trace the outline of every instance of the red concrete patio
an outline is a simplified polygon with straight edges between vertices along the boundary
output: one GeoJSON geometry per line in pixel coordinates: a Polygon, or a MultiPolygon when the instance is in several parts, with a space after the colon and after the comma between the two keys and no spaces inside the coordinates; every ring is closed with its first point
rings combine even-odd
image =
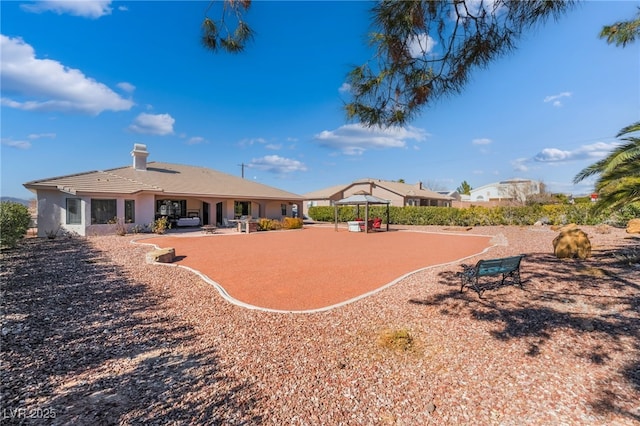
{"type": "Polygon", "coordinates": [[[430,266],[452,262],[480,253],[491,246],[490,236],[399,231],[368,233],[353,233],[341,228],[336,232],[332,227],[311,226],[300,230],[262,232],[247,234],[234,233],[230,234],[204,235],[194,233],[183,235],[153,237],[139,242],[156,244],[160,248],[175,247],[177,264],[194,269],[219,285],[236,302],[270,310],[293,311],[319,310],[344,303],[380,289],[408,274],[430,266]]]}

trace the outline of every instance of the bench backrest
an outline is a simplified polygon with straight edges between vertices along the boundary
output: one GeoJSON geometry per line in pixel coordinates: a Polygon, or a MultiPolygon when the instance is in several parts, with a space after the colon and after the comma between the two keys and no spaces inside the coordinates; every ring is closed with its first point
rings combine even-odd
{"type": "Polygon", "coordinates": [[[481,260],[476,263],[476,276],[491,275],[502,273],[506,273],[517,270],[524,255],[518,255],[504,258],[481,260]]]}

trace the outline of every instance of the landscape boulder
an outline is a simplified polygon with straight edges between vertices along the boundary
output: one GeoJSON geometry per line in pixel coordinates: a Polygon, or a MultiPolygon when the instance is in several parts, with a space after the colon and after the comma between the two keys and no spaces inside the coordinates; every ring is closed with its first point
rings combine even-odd
{"type": "Polygon", "coordinates": [[[559,258],[576,258],[585,259],[591,255],[591,244],[587,234],[577,227],[571,227],[567,228],[563,228],[557,237],[553,240],[554,254],[559,258]]]}
{"type": "Polygon", "coordinates": [[[175,255],[175,248],[166,248],[164,249],[160,249],[154,250],[146,254],[146,259],[147,263],[152,263],[156,262],[161,263],[170,263],[174,261],[175,255]]]}
{"type": "Polygon", "coordinates": [[[627,225],[626,232],[632,234],[640,234],[640,219],[632,219],[628,221],[627,225]]]}

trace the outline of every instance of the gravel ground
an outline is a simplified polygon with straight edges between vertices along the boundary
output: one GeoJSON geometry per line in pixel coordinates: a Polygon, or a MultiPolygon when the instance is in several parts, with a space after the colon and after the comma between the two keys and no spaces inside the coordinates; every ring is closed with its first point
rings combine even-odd
{"type": "Polygon", "coordinates": [[[523,289],[509,285],[486,291],[482,300],[474,291],[459,292],[458,264],[423,270],[374,295],[335,310],[311,314],[286,314],[248,310],[225,302],[214,289],[188,270],[146,264],[144,259],[149,247],[131,244],[130,239],[116,236],[51,240],[28,238],[16,249],[1,252],[1,379],[2,424],[106,424],[425,425],[541,425],[636,425],[640,423],[640,266],[624,260],[624,254],[640,248],[640,239],[621,230],[584,227],[595,249],[588,261],[557,260],[551,253],[551,242],[557,233],[545,227],[482,227],[463,232],[495,235],[499,244],[481,258],[527,253],[522,265],[523,289]],[[396,348],[382,341],[388,330],[408,332],[411,344],[396,348]]]}

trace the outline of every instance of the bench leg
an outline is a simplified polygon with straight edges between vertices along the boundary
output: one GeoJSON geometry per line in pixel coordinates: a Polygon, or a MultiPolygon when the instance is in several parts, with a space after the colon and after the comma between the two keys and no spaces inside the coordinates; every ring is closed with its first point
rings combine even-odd
{"type": "Polygon", "coordinates": [[[482,291],[479,287],[478,282],[478,277],[476,276],[470,277],[463,275],[462,278],[462,282],[460,292],[462,293],[464,289],[465,286],[470,287],[475,291],[477,292],[480,298],[482,298],[482,291]]]}
{"type": "Polygon", "coordinates": [[[501,285],[503,285],[506,278],[509,277],[513,280],[514,284],[515,284],[522,288],[522,284],[519,269],[516,269],[516,270],[505,273],[502,274],[502,278],[501,285]]]}

